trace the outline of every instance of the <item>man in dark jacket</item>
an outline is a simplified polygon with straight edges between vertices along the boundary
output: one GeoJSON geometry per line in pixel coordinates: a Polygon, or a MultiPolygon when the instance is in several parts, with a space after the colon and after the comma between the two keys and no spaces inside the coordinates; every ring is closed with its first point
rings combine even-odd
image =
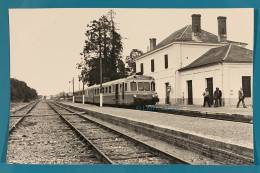
{"type": "Polygon", "coordinates": [[[219,107],[220,99],[220,98],[222,95],[222,94],[218,87],[217,87],[215,91],[214,92],[214,107],[219,107]]]}
{"type": "Polygon", "coordinates": [[[219,90],[219,100],[218,98],[219,102],[219,105],[221,108],[222,104],[222,92],[223,91],[219,90]]]}

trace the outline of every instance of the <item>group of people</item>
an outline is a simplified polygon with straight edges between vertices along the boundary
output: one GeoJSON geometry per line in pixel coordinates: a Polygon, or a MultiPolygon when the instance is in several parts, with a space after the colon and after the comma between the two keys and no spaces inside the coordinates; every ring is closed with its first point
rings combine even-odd
{"type": "MultiPolygon", "coordinates": [[[[220,91],[218,87],[216,87],[216,90],[215,90],[213,95],[214,99],[214,107],[218,107],[222,106],[222,94],[221,89],[220,91]]],[[[204,99],[203,107],[205,107],[207,102],[209,107],[211,107],[210,103],[210,99],[209,90],[208,91],[207,87],[203,93],[204,99]]],[[[238,92],[239,100],[237,104],[237,109],[239,106],[241,101],[242,101],[243,107],[246,108],[246,106],[244,102],[244,94],[242,86],[238,92]]]]}

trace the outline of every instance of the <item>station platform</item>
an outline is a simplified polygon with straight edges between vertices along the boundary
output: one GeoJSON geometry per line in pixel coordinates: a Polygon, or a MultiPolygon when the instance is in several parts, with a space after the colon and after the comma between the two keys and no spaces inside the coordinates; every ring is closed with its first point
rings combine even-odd
{"type": "MultiPolygon", "coordinates": [[[[167,134],[191,140],[204,145],[221,149],[232,151],[250,158],[253,158],[253,124],[240,122],[211,119],[207,118],[196,117],[179,115],[166,113],[161,113],[149,111],[145,111],[104,106],[102,108],[95,105],[66,102],[59,102],[65,105],[76,108],[80,111],[87,111],[87,113],[92,115],[105,121],[122,121],[129,124],[132,126],[143,128],[147,128],[167,134]]],[[[233,109],[225,107],[215,108],[211,108],[185,106],[178,108],[181,110],[190,110],[207,111],[215,114],[223,112],[226,114],[233,114],[240,113],[252,117],[252,108],[239,108],[233,109]]]]}
{"type": "Polygon", "coordinates": [[[252,106],[248,106],[247,108],[240,107],[238,108],[235,106],[216,107],[210,106],[212,107],[206,107],[195,105],[157,105],[153,106],[149,106],[146,108],[141,107],[144,110],[148,110],[149,112],[149,109],[153,111],[169,113],[173,114],[177,114],[189,116],[194,116],[206,118],[217,119],[223,120],[234,121],[249,123],[253,123],[253,110],[252,106]]]}

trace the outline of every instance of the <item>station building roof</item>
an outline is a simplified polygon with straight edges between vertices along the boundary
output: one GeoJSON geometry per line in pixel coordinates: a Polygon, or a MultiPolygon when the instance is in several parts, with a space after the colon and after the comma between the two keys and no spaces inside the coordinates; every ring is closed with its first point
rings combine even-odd
{"type": "Polygon", "coordinates": [[[242,47],[231,44],[223,46],[222,46],[215,48],[213,48],[208,51],[190,64],[178,70],[181,71],[182,71],[190,69],[214,64],[223,62],[223,63],[227,62],[234,63],[253,63],[253,51],[242,47]]]}
{"type": "Polygon", "coordinates": [[[229,43],[236,44],[246,46],[247,44],[248,43],[238,42],[234,41],[226,40],[226,42],[220,42],[217,35],[213,34],[202,29],[201,30],[201,35],[199,39],[200,40],[194,40],[192,37],[192,25],[188,25],[174,32],[158,44],[151,50],[145,53],[139,57],[136,59],[138,59],[149,53],[161,48],[169,44],[176,42],[199,43],[218,44],[231,44],[229,43]]]}

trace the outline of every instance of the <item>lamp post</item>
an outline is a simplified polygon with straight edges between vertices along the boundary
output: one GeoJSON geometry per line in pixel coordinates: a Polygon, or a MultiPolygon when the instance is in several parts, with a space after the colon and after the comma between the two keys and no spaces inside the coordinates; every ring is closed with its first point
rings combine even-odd
{"type": "Polygon", "coordinates": [[[100,95],[100,107],[104,106],[103,105],[103,96],[102,81],[102,62],[101,47],[101,37],[100,39],[101,35],[101,31],[99,28],[99,51],[100,65],[100,93],[99,91],[100,95]]]}
{"type": "Polygon", "coordinates": [[[85,97],[84,84],[84,75],[82,74],[83,75],[79,75],[79,81],[82,80],[83,87],[82,94],[82,104],[86,103],[85,102],[85,98],[84,95],[85,97]]]}
{"type": "Polygon", "coordinates": [[[74,76],[71,82],[70,80],[69,83],[72,83],[73,87],[73,104],[74,102],[74,76]]]}

